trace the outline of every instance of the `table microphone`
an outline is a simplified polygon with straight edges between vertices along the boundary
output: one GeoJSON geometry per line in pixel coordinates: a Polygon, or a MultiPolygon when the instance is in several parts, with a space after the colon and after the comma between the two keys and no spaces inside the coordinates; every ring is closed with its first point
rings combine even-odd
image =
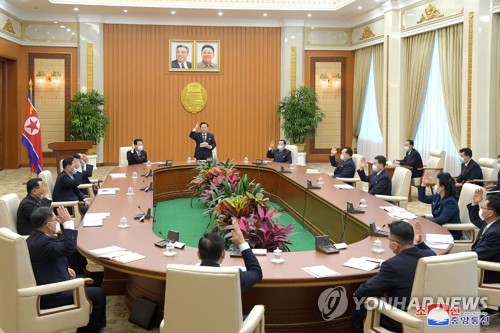
{"type": "Polygon", "coordinates": [[[134,216],[134,220],[140,220],[138,221],[143,222],[145,218],[146,214],[146,212],[144,212],[140,205],[136,206],[141,210],[142,214],[138,214],[134,216]]]}

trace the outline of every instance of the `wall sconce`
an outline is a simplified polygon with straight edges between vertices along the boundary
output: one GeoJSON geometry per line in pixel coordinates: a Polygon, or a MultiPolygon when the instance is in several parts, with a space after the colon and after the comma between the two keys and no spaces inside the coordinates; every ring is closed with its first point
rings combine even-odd
{"type": "Polygon", "coordinates": [[[341,75],[339,74],[334,74],[332,77],[334,86],[336,87],[340,86],[341,80],[341,75]]]}
{"type": "Polygon", "coordinates": [[[62,77],[61,72],[55,71],[53,72],[52,73],[52,82],[53,84],[57,84],[57,85],[61,83],[62,79],[62,77]]]}
{"type": "Polygon", "coordinates": [[[326,87],[330,85],[331,87],[331,76],[325,73],[321,73],[323,74],[320,74],[320,83],[321,87],[326,87]]]}
{"type": "Polygon", "coordinates": [[[61,84],[62,80],[62,76],[61,72],[57,71],[53,71],[53,72],[48,74],[44,71],[37,71],[35,75],[36,83],[39,85],[44,85],[48,82],[49,82],[56,85],[61,84]]]}
{"type": "Polygon", "coordinates": [[[35,80],[37,84],[42,85],[46,83],[46,73],[43,71],[37,71],[35,75],[35,80]]]}

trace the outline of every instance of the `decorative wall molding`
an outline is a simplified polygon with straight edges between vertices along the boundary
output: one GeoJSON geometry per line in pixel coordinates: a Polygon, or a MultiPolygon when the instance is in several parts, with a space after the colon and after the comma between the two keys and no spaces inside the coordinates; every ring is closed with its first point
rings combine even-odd
{"type": "Polygon", "coordinates": [[[369,25],[364,28],[362,35],[359,39],[360,41],[371,38],[376,36],[373,32],[369,25]]]}
{"type": "Polygon", "coordinates": [[[443,17],[444,16],[435,5],[429,4],[421,15],[421,17],[417,22],[417,24],[443,17]]]}
{"type": "Polygon", "coordinates": [[[403,34],[410,31],[423,29],[428,30],[433,30],[443,26],[454,24],[462,22],[464,17],[463,6],[463,1],[433,0],[424,0],[409,6],[402,8],[401,13],[401,30],[403,34]],[[427,29],[424,27],[430,27],[427,29]]]}

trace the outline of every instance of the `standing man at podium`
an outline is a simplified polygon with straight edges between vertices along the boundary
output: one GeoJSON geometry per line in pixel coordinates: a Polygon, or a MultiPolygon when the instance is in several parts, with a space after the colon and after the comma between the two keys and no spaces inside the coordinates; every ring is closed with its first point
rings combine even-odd
{"type": "Polygon", "coordinates": [[[215,138],[213,134],[208,132],[208,124],[205,122],[201,122],[201,124],[197,123],[191,132],[190,131],[189,137],[196,142],[195,150],[194,153],[194,157],[198,160],[205,160],[213,158],[212,151],[216,146],[215,138]],[[200,128],[201,132],[197,132],[198,128],[200,128]]]}
{"type": "Polygon", "coordinates": [[[133,165],[140,164],[144,163],[148,161],[147,154],[147,152],[143,150],[143,143],[142,139],[138,138],[136,139],[135,139],[133,143],[134,145],[132,150],[127,152],[127,157],[128,165],[133,165]]]}

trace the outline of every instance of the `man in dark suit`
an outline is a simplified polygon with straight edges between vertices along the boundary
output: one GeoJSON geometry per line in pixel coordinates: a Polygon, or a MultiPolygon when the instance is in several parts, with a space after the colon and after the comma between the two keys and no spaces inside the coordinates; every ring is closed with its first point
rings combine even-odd
{"type": "MultiPolygon", "coordinates": [[[[37,285],[41,285],[65,281],[76,278],[76,274],[68,265],[66,257],[74,254],[77,250],[77,238],[78,232],[75,228],[68,211],[63,207],[58,208],[59,220],[49,207],[40,207],[33,212],[31,216],[31,222],[34,228],[27,240],[28,247],[32,266],[37,285]],[[57,225],[63,225],[63,237],[55,238],[57,225]]],[[[80,333],[87,332],[97,332],[102,328],[106,326],[106,297],[103,290],[98,287],[86,287],[86,292],[88,297],[92,303],[92,312],[87,326],[80,328],[76,331],[80,333]]],[[[73,290],[53,294],[41,296],[40,305],[42,309],[52,308],[66,305],[73,304],[73,290]]]]}
{"type": "MultiPolygon", "coordinates": [[[[92,177],[94,165],[88,164],[88,158],[85,154],[77,153],[73,155],[74,159],[74,166],[78,173],[81,173],[81,184],[91,184],[90,177],[92,177]]],[[[89,190],[85,189],[81,189],[82,194],[87,195],[89,190]]]]}
{"type": "Polygon", "coordinates": [[[212,151],[216,146],[215,138],[213,134],[208,132],[208,123],[203,122],[200,124],[196,123],[196,124],[192,131],[190,132],[189,137],[196,142],[195,150],[194,153],[194,157],[198,160],[205,160],[213,158],[212,151]],[[200,128],[201,132],[197,132],[198,128],[200,128]]]}
{"type": "MultiPolygon", "coordinates": [[[[478,188],[473,195],[472,203],[468,205],[469,217],[472,223],[480,229],[475,242],[472,246],[471,250],[477,253],[479,260],[495,262],[500,262],[500,198],[496,196],[488,196],[480,208],[479,204],[482,200],[483,196],[483,190],[478,188]]],[[[490,271],[486,271],[484,277],[484,283],[500,283],[500,272],[490,271]]]]}
{"type": "MultiPolygon", "coordinates": [[[[394,306],[405,311],[409,303],[418,260],[423,257],[432,256],[436,254],[422,241],[422,233],[420,224],[417,220],[415,224],[415,231],[410,223],[403,221],[396,221],[388,225],[390,231],[389,238],[389,246],[395,256],[384,261],[381,265],[380,271],[368,281],[364,283],[356,290],[354,294],[356,306],[353,311],[352,316],[356,333],[363,333],[363,322],[366,316],[366,309],[363,303],[363,299],[367,297],[381,297],[385,296],[388,302],[394,306]]],[[[397,332],[401,332],[402,328],[400,324],[385,316],[381,316],[381,326],[391,331],[397,332]]]]}
{"type": "Polygon", "coordinates": [[[329,157],[331,165],[334,167],[336,167],[333,174],[333,178],[353,178],[356,171],[354,162],[352,158],[353,153],[352,149],[348,147],[344,147],[341,152],[339,163],[335,159],[335,155],[337,152],[337,147],[333,146],[329,157]]]}
{"type": "Polygon", "coordinates": [[[417,178],[422,177],[423,173],[423,164],[421,156],[419,152],[414,148],[414,144],[413,140],[409,140],[405,141],[404,148],[405,152],[406,152],[405,156],[403,160],[394,160],[393,163],[397,165],[406,165],[412,167],[411,171],[412,173],[411,178],[417,178]]]}
{"type": "Polygon", "coordinates": [[[491,185],[486,187],[487,190],[493,192],[493,193],[486,195],[494,195],[500,197],[500,155],[498,155],[497,158],[497,162],[496,164],[498,172],[497,175],[497,181],[496,185],[491,185]]]}
{"type": "MultiPolygon", "coordinates": [[[[463,148],[459,150],[460,155],[460,159],[462,163],[461,166],[461,173],[456,179],[457,199],[460,193],[463,183],[464,183],[470,180],[479,179],[483,179],[482,171],[478,163],[472,159],[472,150],[469,148],[463,148]]],[[[477,185],[482,186],[484,183],[477,183],[477,185]]]]}
{"type": "Polygon", "coordinates": [[[184,69],[191,69],[192,67],[192,63],[188,61],[187,60],[187,59],[189,55],[189,48],[187,45],[179,44],[176,48],[176,60],[173,60],[171,64],[171,68],[184,69]]]}
{"type": "Polygon", "coordinates": [[[143,140],[139,138],[138,138],[133,141],[134,146],[132,150],[127,152],[127,157],[128,165],[133,165],[145,163],[148,161],[147,152],[143,150],[143,140]]]}
{"type": "Polygon", "coordinates": [[[267,158],[273,158],[274,162],[287,163],[292,163],[292,160],[291,151],[287,150],[286,147],[286,141],[282,139],[278,141],[278,145],[277,149],[274,149],[274,140],[271,140],[270,145],[268,151],[266,155],[267,158]]]}
{"type": "MultiPolygon", "coordinates": [[[[85,214],[88,209],[91,203],[89,199],[85,197],[83,193],[78,189],[78,185],[82,184],[82,174],[77,171],[74,165],[74,157],[70,157],[63,160],[63,171],[58,175],[53,191],[53,201],[57,202],[62,201],[79,201],[82,214],[85,214]]],[[[70,211],[71,214],[71,208],[70,211]]]]}
{"type": "Polygon", "coordinates": [[[374,161],[372,167],[372,172],[370,176],[366,176],[364,169],[367,165],[365,156],[361,159],[359,165],[358,174],[361,180],[365,182],[369,182],[369,194],[376,195],[376,194],[385,195],[391,195],[392,189],[392,183],[390,177],[388,173],[385,169],[386,163],[386,159],[383,155],[379,155],[374,158],[374,161]]]}
{"type": "Polygon", "coordinates": [[[17,212],[17,221],[16,225],[18,234],[23,235],[29,235],[33,229],[30,219],[32,212],[39,207],[51,207],[52,199],[48,188],[47,183],[43,182],[41,178],[32,178],[26,183],[27,195],[20,203],[17,212]]]}
{"type": "MultiPolygon", "coordinates": [[[[243,292],[251,288],[255,284],[262,280],[262,271],[259,263],[248,243],[246,242],[237,222],[233,221],[232,239],[234,244],[240,248],[246,269],[245,273],[240,270],[240,281],[241,291],[243,292]]],[[[224,245],[224,239],[217,233],[206,233],[199,241],[198,246],[198,256],[201,261],[201,266],[209,266],[220,267],[221,264],[225,256],[224,245]]]]}

